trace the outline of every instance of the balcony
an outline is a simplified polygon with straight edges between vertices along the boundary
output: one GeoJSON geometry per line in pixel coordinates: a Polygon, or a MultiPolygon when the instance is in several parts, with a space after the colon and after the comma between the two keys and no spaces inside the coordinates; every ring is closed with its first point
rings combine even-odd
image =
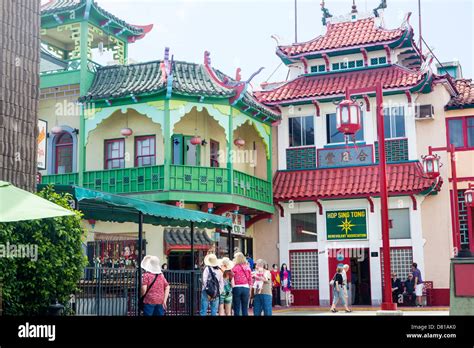
{"type": "MultiPolygon", "coordinates": [[[[267,181],[239,171],[233,170],[233,178],[231,178],[229,169],[225,168],[204,167],[180,165],[170,165],[169,182],[169,189],[165,191],[165,165],[154,166],[93,171],[84,172],[83,187],[95,190],[116,194],[133,194],[142,196],[149,195],[149,199],[158,201],[175,200],[177,196],[184,192],[193,194],[183,197],[189,201],[202,201],[224,203],[234,203],[240,205],[273,212],[273,206],[272,183],[267,181]],[[205,194],[200,196],[195,194],[205,194]]],[[[68,174],[44,175],[41,179],[41,184],[78,185],[78,172],[68,174]]]]}

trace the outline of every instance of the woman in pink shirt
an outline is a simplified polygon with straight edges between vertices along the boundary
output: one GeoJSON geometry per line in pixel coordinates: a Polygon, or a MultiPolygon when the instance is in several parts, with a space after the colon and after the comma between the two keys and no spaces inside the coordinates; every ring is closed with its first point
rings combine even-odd
{"type": "Polygon", "coordinates": [[[250,288],[252,285],[252,280],[251,271],[249,266],[245,257],[241,252],[237,252],[234,256],[234,263],[235,265],[232,270],[234,274],[234,286],[232,290],[233,300],[234,316],[240,316],[240,312],[244,316],[248,316],[248,309],[250,294],[250,288]]]}
{"type": "Polygon", "coordinates": [[[147,272],[143,274],[141,293],[144,305],[143,311],[145,316],[162,316],[165,314],[167,302],[170,290],[170,287],[162,272],[160,264],[159,257],[148,255],[142,259],[141,267],[147,272]]]}

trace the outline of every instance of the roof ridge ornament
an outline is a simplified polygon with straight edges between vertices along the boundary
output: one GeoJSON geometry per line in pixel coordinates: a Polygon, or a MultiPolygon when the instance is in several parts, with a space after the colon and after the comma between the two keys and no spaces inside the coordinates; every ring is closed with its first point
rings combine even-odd
{"type": "Polygon", "coordinates": [[[380,4],[375,9],[374,7],[373,12],[375,16],[375,17],[379,18],[380,17],[379,10],[386,9],[387,7],[387,0],[381,0],[380,4]]]}
{"type": "Polygon", "coordinates": [[[325,2],[326,1],[322,0],[321,5],[321,10],[323,14],[322,17],[322,22],[323,26],[325,26],[330,22],[326,19],[333,17],[332,14],[330,14],[328,9],[325,6],[325,2]]]}

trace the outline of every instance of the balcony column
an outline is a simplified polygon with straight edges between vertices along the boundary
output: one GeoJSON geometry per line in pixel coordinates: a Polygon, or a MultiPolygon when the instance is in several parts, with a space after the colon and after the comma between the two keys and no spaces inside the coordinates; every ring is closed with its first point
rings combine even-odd
{"type": "MultiPolygon", "coordinates": [[[[83,96],[86,94],[89,87],[87,84],[87,75],[88,53],[88,21],[81,21],[80,26],[80,95],[83,96]]],[[[84,112],[85,106],[82,104],[80,117],[79,138],[79,159],[78,182],[78,186],[83,186],[84,177],[84,173],[86,169],[86,157],[85,136],[86,138],[85,129],[85,114],[84,112]]]]}
{"type": "Polygon", "coordinates": [[[171,154],[172,148],[171,140],[170,117],[170,112],[169,99],[165,99],[164,104],[164,111],[165,115],[164,116],[163,126],[164,146],[164,188],[163,186],[164,191],[169,191],[170,185],[170,169],[172,158],[171,154]]]}
{"type": "Polygon", "coordinates": [[[226,157],[228,173],[229,177],[228,178],[228,192],[233,195],[233,165],[231,160],[232,158],[231,152],[232,154],[233,136],[233,109],[231,105],[230,107],[228,129],[229,139],[227,145],[227,153],[226,157]]]}

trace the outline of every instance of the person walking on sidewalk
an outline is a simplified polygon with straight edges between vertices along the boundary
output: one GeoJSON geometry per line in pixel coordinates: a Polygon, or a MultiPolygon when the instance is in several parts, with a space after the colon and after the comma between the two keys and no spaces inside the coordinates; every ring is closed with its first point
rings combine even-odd
{"type": "Polygon", "coordinates": [[[272,269],[270,272],[272,277],[272,292],[273,306],[277,305],[281,307],[280,287],[281,287],[280,274],[277,264],[273,264],[272,269]]]}
{"type": "Polygon", "coordinates": [[[170,291],[170,286],[163,274],[160,265],[160,261],[158,257],[150,255],[146,255],[141,262],[141,268],[145,270],[145,272],[142,277],[141,298],[143,305],[143,312],[144,316],[164,316],[170,291]]]}
{"type": "Polygon", "coordinates": [[[242,312],[242,316],[248,316],[248,311],[250,295],[250,289],[252,285],[252,281],[251,272],[250,268],[245,257],[241,252],[237,252],[234,256],[234,263],[235,265],[232,270],[234,275],[234,286],[232,290],[232,294],[233,300],[232,302],[235,316],[240,316],[242,312]]]}
{"type": "Polygon", "coordinates": [[[332,281],[331,281],[333,288],[333,302],[330,311],[336,314],[337,310],[336,308],[338,304],[340,299],[342,300],[345,307],[345,311],[347,312],[351,312],[351,310],[347,307],[347,303],[345,302],[343,288],[343,275],[342,277],[343,268],[341,267],[337,267],[336,273],[332,281]]]}
{"type": "Polygon", "coordinates": [[[222,273],[219,268],[219,263],[217,258],[215,254],[208,254],[204,259],[205,268],[202,275],[202,284],[201,305],[200,316],[207,316],[208,307],[210,306],[211,312],[211,316],[217,316],[219,305],[220,294],[224,291],[224,282],[222,273]]]}
{"type": "Polygon", "coordinates": [[[415,281],[415,287],[416,303],[417,307],[422,307],[423,305],[422,301],[423,291],[424,286],[421,274],[421,272],[417,267],[417,263],[413,263],[412,266],[412,271],[413,277],[415,281]]]}
{"type": "Polygon", "coordinates": [[[266,268],[266,262],[261,259],[257,259],[256,264],[255,282],[262,282],[262,286],[259,292],[254,294],[254,316],[261,316],[263,310],[264,316],[272,316],[272,285],[271,274],[266,268]]]}

